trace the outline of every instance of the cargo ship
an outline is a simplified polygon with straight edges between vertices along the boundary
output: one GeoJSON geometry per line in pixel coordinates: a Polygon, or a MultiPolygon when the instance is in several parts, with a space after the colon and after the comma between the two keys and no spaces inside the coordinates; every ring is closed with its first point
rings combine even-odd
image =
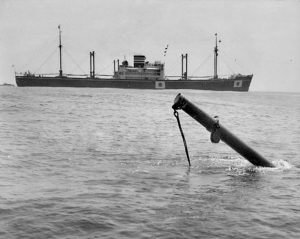
{"type": "Polygon", "coordinates": [[[214,75],[206,77],[194,77],[188,76],[187,70],[188,66],[188,54],[181,54],[181,76],[165,76],[165,67],[164,63],[157,61],[149,63],[144,55],[134,55],[134,60],[133,65],[129,65],[128,61],[124,60],[120,65],[119,60],[114,60],[113,75],[95,75],[95,52],[90,52],[90,74],[77,76],[63,73],[62,64],[62,58],[61,29],[59,25],[59,50],[60,68],[58,74],[35,74],[28,72],[16,74],[15,78],[17,86],[22,87],[79,87],[102,88],[120,88],[143,89],[190,89],[201,90],[224,91],[241,91],[248,92],[254,74],[248,75],[235,74],[228,77],[219,77],[217,72],[218,54],[218,43],[217,34],[215,34],[214,59],[214,75]]]}

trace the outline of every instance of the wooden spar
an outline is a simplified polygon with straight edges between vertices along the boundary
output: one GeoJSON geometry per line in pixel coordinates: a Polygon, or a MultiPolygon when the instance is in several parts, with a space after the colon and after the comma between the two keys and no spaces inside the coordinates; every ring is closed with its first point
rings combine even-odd
{"type": "Polygon", "coordinates": [[[250,162],[255,166],[270,167],[275,167],[275,166],[254,150],[233,134],[227,129],[223,126],[215,119],[208,115],[207,113],[200,109],[180,94],[178,94],[175,99],[172,107],[175,111],[181,109],[205,127],[211,134],[211,141],[217,143],[220,139],[233,149],[250,162]]]}

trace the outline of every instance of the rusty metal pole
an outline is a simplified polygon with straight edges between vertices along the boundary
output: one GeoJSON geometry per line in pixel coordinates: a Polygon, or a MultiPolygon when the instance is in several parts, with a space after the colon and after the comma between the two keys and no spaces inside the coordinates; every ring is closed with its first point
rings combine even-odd
{"type": "Polygon", "coordinates": [[[174,105],[171,107],[175,110],[181,109],[201,124],[210,132],[213,134],[217,134],[217,138],[221,139],[224,142],[233,149],[255,166],[270,167],[275,167],[275,166],[254,150],[233,134],[227,129],[223,126],[215,119],[210,116],[205,112],[200,109],[180,94],[178,94],[174,101],[174,105]]]}

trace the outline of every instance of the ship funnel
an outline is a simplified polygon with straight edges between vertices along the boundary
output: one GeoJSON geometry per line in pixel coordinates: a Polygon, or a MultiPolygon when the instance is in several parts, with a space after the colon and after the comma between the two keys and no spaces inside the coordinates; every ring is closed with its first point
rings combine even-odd
{"type": "Polygon", "coordinates": [[[134,55],[134,67],[138,67],[143,68],[145,64],[145,59],[147,58],[143,55],[134,55]]]}

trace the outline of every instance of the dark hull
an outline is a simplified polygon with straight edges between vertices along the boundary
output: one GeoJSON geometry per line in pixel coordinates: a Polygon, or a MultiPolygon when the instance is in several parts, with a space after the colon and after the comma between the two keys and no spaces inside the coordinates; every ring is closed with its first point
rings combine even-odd
{"type": "Polygon", "coordinates": [[[247,76],[240,76],[233,79],[220,79],[198,80],[156,80],[158,81],[150,80],[144,80],[128,79],[124,80],[116,79],[87,78],[61,77],[49,77],[27,76],[16,76],[16,82],[17,86],[22,87],[78,87],[101,88],[120,88],[143,89],[189,89],[202,90],[225,91],[248,91],[252,80],[252,74],[247,76]]]}

